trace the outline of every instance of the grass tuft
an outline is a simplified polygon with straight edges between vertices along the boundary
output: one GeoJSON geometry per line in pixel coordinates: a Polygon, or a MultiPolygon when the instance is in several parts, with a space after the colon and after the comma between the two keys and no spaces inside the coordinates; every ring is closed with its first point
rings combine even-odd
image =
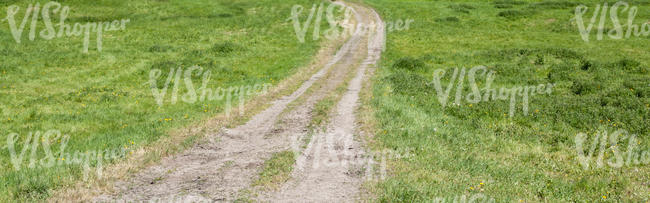
{"type": "Polygon", "coordinates": [[[284,151],[282,152],[274,153],[270,159],[266,161],[262,170],[259,175],[259,179],[253,184],[256,186],[261,186],[266,189],[276,189],[289,179],[293,166],[295,162],[295,154],[291,151],[284,151]]]}
{"type": "Polygon", "coordinates": [[[393,64],[393,66],[392,67],[397,69],[416,70],[424,67],[424,63],[421,59],[417,59],[412,57],[404,57],[399,59],[393,64]]]}
{"type": "Polygon", "coordinates": [[[615,63],[614,65],[619,68],[621,68],[629,71],[634,70],[640,66],[641,64],[641,63],[633,59],[629,59],[625,58],[627,59],[622,59],[616,62],[615,63]]]}
{"type": "Polygon", "coordinates": [[[502,17],[509,19],[516,19],[528,17],[532,15],[533,14],[532,11],[511,10],[510,10],[506,10],[498,13],[497,16],[502,17]]]}
{"type": "Polygon", "coordinates": [[[243,50],[243,48],[239,45],[235,43],[231,42],[222,42],[224,43],[220,43],[213,45],[212,50],[213,51],[219,54],[223,55],[228,54],[235,51],[243,50]]]}

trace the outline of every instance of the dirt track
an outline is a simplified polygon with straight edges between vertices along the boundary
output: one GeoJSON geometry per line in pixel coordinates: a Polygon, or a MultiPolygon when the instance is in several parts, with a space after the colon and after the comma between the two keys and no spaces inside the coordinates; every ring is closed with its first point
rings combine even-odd
{"type": "MultiPolygon", "coordinates": [[[[97,196],[94,201],[124,201],[128,202],[137,201],[201,201],[234,201],[242,197],[242,191],[247,190],[259,194],[254,197],[246,197],[255,201],[270,202],[351,202],[358,201],[363,175],[364,162],[357,159],[365,153],[362,144],[355,137],[358,132],[355,112],[358,108],[360,91],[363,83],[367,78],[367,68],[373,68],[379,59],[383,48],[385,35],[383,27],[379,26],[364,32],[358,29],[318,72],[313,75],[291,94],[273,102],[269,108],[254,116],[245,124],[208,137],[215,141],[199,144],[177,155],[163,159],[159,164],[142,170],[125,182],[115,183],[114,193],[97,196]],[[271,191],[259,190],[251,186],[265,162],[274,152],[292,150],[298,155],[290,179],[277,190],[271,191]],[[345,91],[335,106],[325,130],[314,134],[304,149],[298,146],[308,133],[308,126],[312,118],[312,112],[316,103],[343,85],[347,85],[345,91]],[[291,103],[300,103],[294,108],[287,108],[291,103]],[[351,80],[346,81],[347,76],[353,76],[351,80]]],[[[349,4],[356,11],[354,16],[358,23],[382,25],[380,17],[371,9],[349,4]]]]}

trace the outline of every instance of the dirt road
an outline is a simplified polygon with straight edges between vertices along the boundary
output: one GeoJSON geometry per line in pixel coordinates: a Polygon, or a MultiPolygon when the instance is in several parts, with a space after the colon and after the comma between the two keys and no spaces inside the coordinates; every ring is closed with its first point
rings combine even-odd
{"type": "Polygon", "coordinates": [[[269,108],[252,117],[247,123],[231,129],[227,129],[218,134],[208,136],[213,142],[201,143],[177,155],[163,159],[159,164],[145,169],[123,182],[116,183],[113,192],[96,197],[95,201],[123,202],[144,201],[190,201],[207,202],[222,201],[229,202],[244,198],[254,201],[269,202],[351,202],[358,201],[365,162],[357,160],[364,152],[363,144],[357,139],[356,113],[359,103],[359,94],[363,83],[368,77],[368,69],[373,68],[379,59],[383,48],[385,35],[380,18],[373,10],[358,5],[346,4],[354,9],[356,22],[365,25],[380,25],[365,29],[357,29],[336,53],[327,57],[327,63],[291,94],[273,102],[269,108]],[[260,190],[252,186],[264,164],[274,152],[293,151],[297,156],[290,179],[276,190],[260,190]],[[310,134],[308,128],[313,115],[314,105],[341,87],[346,89],[339,98],[326,125],[325,130],[310,134]],[[244,195],[241,191],[247,191],[256,195],[244,195]],[[300,147],[303,143],[307,147],[300,147]]]}

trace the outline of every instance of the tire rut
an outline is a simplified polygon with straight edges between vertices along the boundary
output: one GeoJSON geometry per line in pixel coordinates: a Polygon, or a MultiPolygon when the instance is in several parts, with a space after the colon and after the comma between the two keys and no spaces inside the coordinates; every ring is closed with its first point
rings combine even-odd
{"type": "MultiPolygon", "coordinates": [[[[336,110],[326,131],[315,135],[308,144],[307,148],[302,151],[296,161],[291,180],[282,187],[280,191],[270,193],[265,195],[261,200],[273,202],[349,202],[360,201],[360,187],[362,182],[363,166],[368,161],[360,142],[355,140],[354,135],[357,131],[355,112],[359,104],[359,96],[365,76],[367,67],[376,65],[384,48],[385,36],[382,22],[375,10],[353,5],[358,22],[369,24],[374,21],[377,26],[377,30],[369,30],[367,42],[367,55],[361,64],[355,64],[356,70],[356,76],[349,82],[347,90],[336,106],[336,110]]],[[[294,143],[301,138],[294,139],[294,143]]],[[[295,143],[294,150],[298,149],[295,143]]]]}

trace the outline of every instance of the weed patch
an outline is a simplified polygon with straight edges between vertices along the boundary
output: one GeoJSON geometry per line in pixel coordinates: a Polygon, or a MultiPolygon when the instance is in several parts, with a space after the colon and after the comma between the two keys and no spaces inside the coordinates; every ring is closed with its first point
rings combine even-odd
{"type": "Polygon", "coordinates": [[[512,10],[505,10],[507,11],[502,11],[497,14],[497,16],[502,17],[513,20],[514,19],[516,19],[525,18],[533,15],[533,12],[531,11],[512,10]]]}
{"type": "Polygon", "coordinates": [[[411,57],[404,57],[399,59],[393,64],[393,68],[399,69],[414,70],[419,69],[424,67],[424,63],[422,60],[411,57]]]}

